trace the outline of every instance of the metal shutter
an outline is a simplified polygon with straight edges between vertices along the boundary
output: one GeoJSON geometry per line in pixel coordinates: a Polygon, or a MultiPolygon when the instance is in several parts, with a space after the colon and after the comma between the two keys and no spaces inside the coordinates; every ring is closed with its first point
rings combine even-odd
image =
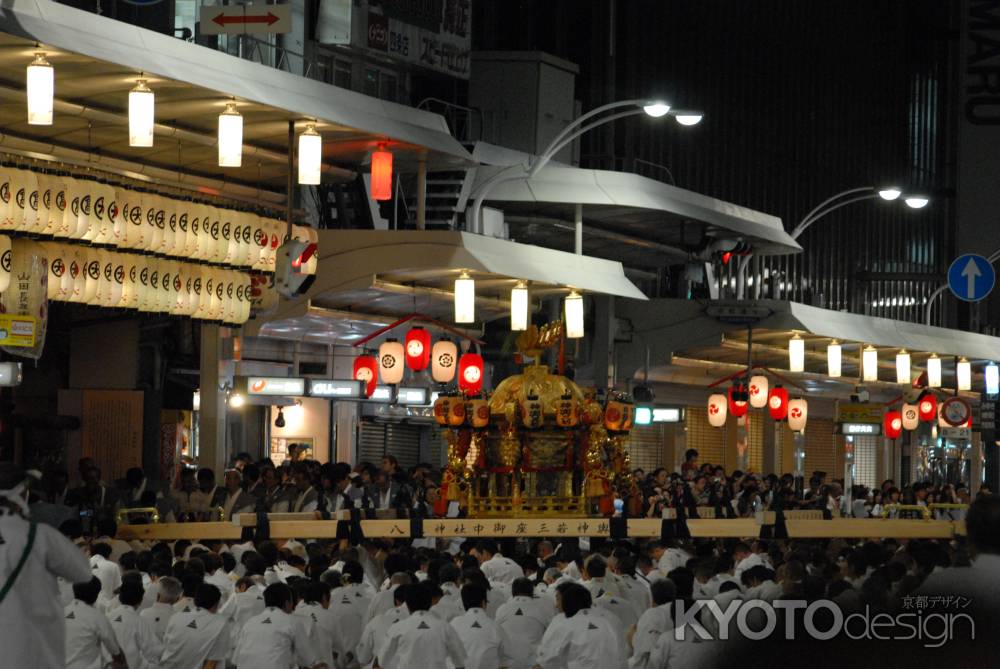
{"type": "Polygon", "coordinates": [[[813,471],[823,471],[828,474],[827,478],[828,482],[840,477],[842,473],[836,470],[835,422],[828,420],[810,420],[806,426],[805,435],[805,473],[807,480],[813,471]]]}
{"type": "Polygon", "coordinates": [[[402,423],[386,422],[375,420],[363,420],[359,427],[359,455],[361,460],[377,464],[384,455],[390,454],[396,457],[400,468],[412,467],[419,462],[421,426],[402,423]]]}
{"type": "Polygon", "coordinates": [[[663,424],[646,426],[636,426],[629,432],[628,447],[632,469],[640,468],[649,473],[661,466],[669,467],[670,463],[665,463],[663,458],[664,432],[663,424]]]}
{"type": "Polygon", "coordinates": [[[714,428],[708,422],[706,406],[692,407],[688,406],[686,410],[686,449],[695,448],[699,454],[698,463],[721,464],[725,462],[724,457],[724,445],[727,431],[724,427],[714,428]]]}
{"type": "Polygon", "coordinates": [[[747,449],[748,463],[748,470],[755,472],[762,473],[763,465],[764,441],[764,426],[766,419],[762,413],[758,412],[751,412],[747,414],[750,416],[748,434],[748,445],[747,449]]]}
{"type": "Polygon", "coordinates": [[[854,484],[872,488],[877,486],[877,468],[878,450],[881,437],[857,436],[854,439],[854,484]]]}

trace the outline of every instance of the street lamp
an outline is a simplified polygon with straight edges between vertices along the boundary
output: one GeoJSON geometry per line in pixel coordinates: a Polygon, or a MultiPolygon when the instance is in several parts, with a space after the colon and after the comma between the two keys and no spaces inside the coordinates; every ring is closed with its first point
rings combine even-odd
{"type": "MultiPolygon", "coordinates": [[[[796,240],[814,223],[821,218],[845,206],[866,200],[877,199],[890,202],[902,199],[909,208],[920,209],[929,204],[931,198],[922,194],[905,194],[899,187],[887,185],[882,187],[868,186],[844,190],[823,201],[807,214],[790,233],[791,239],[796,240]]],[[[737,273],[737,294],[742,299],[745,295],[745,280],[746,268],[752,258],[752,254],[742,257],[737,273]]],[[[754,298],[759,299],[762,281],[757,280],[754,290],[754,298]]]]}
{"type": "Polygon", "coordinates": [[[473,231],[479,231],[483,203],[491,190],[500,183],[534,177],[554,156],[580,136],[601,125],[633,115],[645,114],[653,118],[658,118],[669,115],[674,117],[679,125],[688,126],[696,125],[704,118],[700,112],[687,110],[677,111],[665,102],[656,100],[635,99],[610,103],[596,108],[572,121],[563,128],[542,152],[527,164],[516,164],[498,172],[480,186],[475,195],[470,215],[469,228],[473,231]],[[627,109],[592,120],[596,117],[616,109],[627,109]]]}

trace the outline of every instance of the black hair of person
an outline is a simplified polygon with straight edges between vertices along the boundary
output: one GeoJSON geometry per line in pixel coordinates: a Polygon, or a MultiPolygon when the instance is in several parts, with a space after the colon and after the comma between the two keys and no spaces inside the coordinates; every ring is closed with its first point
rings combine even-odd
{"type": "Polygon", "coordinates": [[[265,607],[273,607],[283,609],[289,604],[293,602],[293,594],[290,588],[286,584],[280,583],[273,583],[266,588],[263,595],[265,604],[265,607]]]}
{"type": "Polygon", "coordinates": [[[90,581],[80,583],[76,583],[72,586],[74,597],[79,600],[93,606],[97,599],[101,591],[102,586],[100,580],[96,577],[92,577],[90,581]]]}
{"type": "Polygon", "coordinates": [[[432,600],[432,596],[430,590],[422,583],[418,583],[410,586],[406,593],[406,604],[411,614],[421,611],[427,611],[431,608],[432,600]]]}
{"type": "Polygon", "coordinates": [[[482,608],[485,604],[487,597],[487,591],[481,585],[474,583],[464,584],[461,590],[461,597],[465,610],[469,610],[473,608],[482,608]]]}
{"type": "Polygon", "coordinates": [[[590,608],[592,604],[592,600],[590,592],[582,585],[575,583],[568,583],[566,588],[562,589],[561,596],[562,608],[563,612],[567,618],[571,618],[576,615],[579,611],[590,608]]]}
{"type": "Polygon", "coordinates": [[[221,599],[221,592],[217,586],[211,584],[203,583],[198,586],[194,596],[194,605],[198,608],[209,610],[217,606],[221,599]]]}
{"type": "Polygon", "coordinates": [[[512,583],[511,588],[512,596],[521,596],[532,597],[534,593],[534,586],[531,580],[523,577],[516,578],[512,583]]]}
{"type": "Polygon", "coordinates": [[[658,606],[671,603],[677,599],[677,589],[673,581],[666,579],[660,579],[650,585],[650,591],[653,603],[658,606]]]}
{"type": "Polygon", "coordinates": [[[110,558],[112,551],[111,547],[108,543],[102,542],[98,542],[91,545],[90,552],[95,555],[100,555],[106,559],[110,558]]]}
{"type": "Polygon", "coordinates": [[[130,582],[123,582],[118,593],[118,597],[121,604],[128,606],[137,606],[141,604],[143,599],[144,591],[140,579],[140,583],[130,582]]]}

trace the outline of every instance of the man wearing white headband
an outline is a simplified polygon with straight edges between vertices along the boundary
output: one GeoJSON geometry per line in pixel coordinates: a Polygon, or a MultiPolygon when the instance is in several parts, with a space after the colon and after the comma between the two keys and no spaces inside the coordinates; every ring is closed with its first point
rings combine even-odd
{"type": "Polygon", "coordinates": [[[65,627],[56,578],[61,577],[72,583],[85,583],[91,579],[91,570],[86,556],[71,542],[51,526],[29,522],[25,472],[11,463],[0,462],[0,625],[4,666],[44,669],[62,669],[65,665],[65,627]]]}

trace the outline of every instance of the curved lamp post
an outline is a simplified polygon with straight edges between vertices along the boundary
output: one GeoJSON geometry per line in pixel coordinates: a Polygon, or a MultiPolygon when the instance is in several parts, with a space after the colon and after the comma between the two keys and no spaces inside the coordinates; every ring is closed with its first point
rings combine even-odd
{"type": "Polygon", "coordinates": [[[616,120],[634,115],[645,114],[654,118],[670,115],[681,125],[687,126],[696,125],[703,119],[701,112],[674,110],[665,102],[636,99],[614,102],[598,107],[582,115],[568,124],[549,144],[544,151],[526,165],[520,164],[513,165],[495,174],[482,184],[475,193],[471,214],[470,229],[475,232],[479,231],[482,205],[489,193],[496,185],[504,182],[532,178],[549,163],[554,156],[580,136],[597,127],[616,120]],[[626,109],[593,120],[602,114],[617,109],[626,109]]]}
{"type": "MultiPolygon", "coordinates": [[[[909,208],[918,209],[925,207],[931,200],[928,196],[916,193],[904,194],[899,188],[892,186],[883,187],[865,186],[842,191],[826,199],[809,212],[790,233],[791,239],[796,240],[814,223],[821,218],[845,206],[866,200],[877,199],[890,202],[902,199],[909,208]]],[[[741,300],[745,294],[745,280],[746,268],[753,256],[753,254],[742,257],[737,273],[737,295],[741,300]]],[[[761,281],[757,281],[754,290],[754,300],[760,297],[761,281]]]]}

